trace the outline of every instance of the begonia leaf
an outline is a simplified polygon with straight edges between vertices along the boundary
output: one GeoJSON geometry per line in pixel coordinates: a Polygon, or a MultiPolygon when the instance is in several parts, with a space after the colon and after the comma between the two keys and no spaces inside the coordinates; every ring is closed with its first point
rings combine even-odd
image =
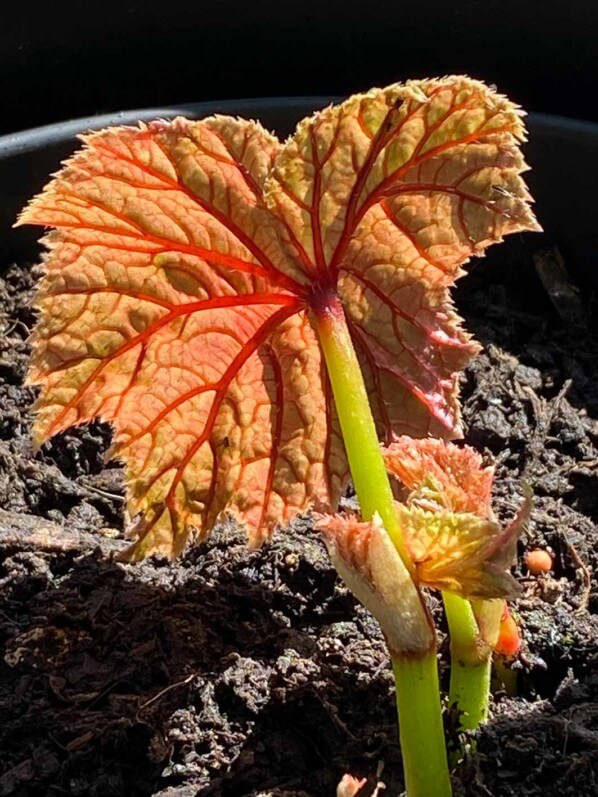
{"type": "Polygon", "coordinates": [[[407,550],[414,564],[417,578],[422,584],[437,589],[455,593],[467,598],[512,598],[520,592],[517,583],[509,571],[515,556],[516,543],[522,526],[511,524],[503,530],[498,523],[470,513],[432,512],[415,505],[397,504],[399,522],[407,550]]]}
{"type": "Polygon", "coordinates": [[[530,198],[520,174],[527,169],[519,147],[526,134],[518,108],[480,83],[462,76],[414,82],[357,95],[302,122],[276,161],[265,191],[268,203],[287,223],[282,232],[305,256],[307,278],[334,285],[343,302],[371,392],[371,401],[383,437],[389,442],[400,434],[452,437],[461,435],[456,375],[479,348],[463,329],[453,308],[448,291],[472,255],[481,255],[486,247],[513,232],[539,229],[529,206],[530,198]]]}
{"type": "Polygon", "coordinates": [[[256,544],[276,526],[312,505],[334,509],[347,480],[347,464],[310,309],[332,292],[340,296],[357,346],[382,436],[390,442],[402,434],[454,436],[460,434],[456,374],[477,349],[453,310],[448,292],[468,258],[509,233],[537,228],[520,174],[526,168],[518,146],[525,134],[518,108],[482,84],[461,76],[376,89],[305,119],[284,146],[258,124],[219,116],[196,122],[183,119],[107,130],[84,137],[85,145],[23,213],[19,221],[54,228],[44,239],[49,251],[38,296],[40,315],[35,331],[30,381],[41,386],[35,430],[37,444],[72,425],[98,418],[114,424],[114,454],[125,462],[129,513],[135,516],[133,559],[155,551],[175,556],[190,535],[201,539],[226,512],[239,518],[256,544]]]}
{"type": "Polygon", "coordinates": [[[415,440],[407,436],[403,436],[384,449],[384,458],[388,471],[399,479],[404,486],[415,493],[420,504],[428,502],[451,512],[473,513],[483,518],[491,518],[491,495],[494,467],[483,467],[481,455],[469,446],[457,446],[436,438],[415,440]]]}
{"type": "Polygon", "coordinates": [[[388,471],[398,478],[410,492],[404,503],[397,503],[398,520],[406,547],[415,567],[417,578],[425,585],[475,599],[509,598],[518,594],[518,584],[508,571],[515,557],[517,542],[529,513],[531,497],[526,490],[525,498],[514,520],[504,528],[495,520],[491,506],[491,496],[494,468],[483,466],[481,455],[469,446],[461,446],[438,439],[413,439],[403,436],[383,450],[388,471]]]}

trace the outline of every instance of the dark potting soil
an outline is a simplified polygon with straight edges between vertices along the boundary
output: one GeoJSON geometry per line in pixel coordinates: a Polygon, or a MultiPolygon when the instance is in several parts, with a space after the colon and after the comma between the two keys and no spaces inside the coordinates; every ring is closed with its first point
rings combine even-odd
{"type": "MultiPolygon", "coordinates": [[[[370,778],[363,795],[371,794],[378,770],[391,796],[402,789],[390,669],[383,640],[375,623],[338,581],[320,541],[305,520],[280,533],[260,551],[249,552],[239,531],[228,525],[172,565],[157,559],[135,566],[114,563],[111,555],[122,547],[122,482],[119,466],[103,463],[110,431],[97,424],[63,434],[34,454],[29,435],[32,389],[22,385],[27,359],[26,338],[34,320],[29,305],[34,278],[29,268],[11,267],[0,280],[0,633],[0,795],[198,796],[324,797],[332,794],[344,771],[370,778]]],[[[497,692],[490,721],[477,735],[477,750],[455,768],[454,784],[457,795],[588,796],[598,794],[598,592],[590,576],[598,567],[598,334],[592,322],[592,303],[571,287],[553,252],[536,259],[521,253],[514,261],[500,257],[474,267],[457,289],[457,304],[485,349],[464,375],[462,389],[468,441],[499,462],[494,509],[503,520],[511,516],[520,502],[524,480],[535,492],[532,516],[516,568],[525,593],[513,606],[525,636],[525,651],[513,668],[518,681],[516,698],[497,692]],[[555,557],[553,574],[530,578],[523,563],[524,550],[549,546],[555,557]]],[[[441,642],[443,677],[446,686],[446,640],[441,642]]]]}

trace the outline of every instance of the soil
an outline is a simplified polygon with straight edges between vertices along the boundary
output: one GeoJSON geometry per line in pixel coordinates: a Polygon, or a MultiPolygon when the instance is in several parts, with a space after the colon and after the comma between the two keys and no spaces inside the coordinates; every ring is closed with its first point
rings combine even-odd
{"type": "MultiPolygon", "coordinates": [[[[305,520],[282,532],[264,549],[249,553],[238,530],[228,525],[172,565],[157,558],[136,566],[115,563],[112,554],[122,548],[123,507],[121,469],[104,461],[110,430],[97,424],[65,433],[34,454],[29,435],[32,389],[24,386],[28,332],[34,320],[29,305],[35,269],[12,267],[0,279],[0,488],[0,705],[1,795],[54,795],[200,797],[323,797],[331,794],[345,771],[369,778],[362,795],[371,795],[379,773],[391,796],[402,790],[390,667],[379,628],[338,581],[320,541],[305,520]]],[[[532,516],[515,571],[525,591],[513,608],[525,636],[525,650],[515,665],[516,697],[497,691],[490,721],[476,736],[476,750],[458,764],[453,777],[456,795],[585,796],[598,794],[598,592],[591,576],[598,566],[598,340],[591,299],[574,289],[554,251],[535,258],[519,246],[516,259],[506,255],[478,264],[460,284],[456,302],[484,349],[462,378],[466,440],[499,462],[494,509],[504,521],[517,511],[524,481],[535,490],[532,516]],[[539,546],[555,553],[553,573],[531,578],[523,563],[523,552],[539,546]]],[[[442,678],[447,682],[446,645],[440,620],[442,678]]]]}

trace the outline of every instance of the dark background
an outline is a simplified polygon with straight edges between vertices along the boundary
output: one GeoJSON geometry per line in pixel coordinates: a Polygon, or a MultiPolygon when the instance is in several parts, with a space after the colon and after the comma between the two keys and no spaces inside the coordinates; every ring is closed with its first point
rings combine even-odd
{"type": "Polygon", "coordinates": [[[59,0],[52,2],[13,0],[0,12],[0,68],[3,112],[0,119],[0,134],[68,118],[123,109],[226,98],[286,95],[340,95],[410,77],[422,77],[462,71],[492,83],[528,109],[598,120],[598,72],[597,65],[598,4],[593,0],[443,0],[304,0],[211,0],[164,0],[160,3],[137,0],[59,0]]]}

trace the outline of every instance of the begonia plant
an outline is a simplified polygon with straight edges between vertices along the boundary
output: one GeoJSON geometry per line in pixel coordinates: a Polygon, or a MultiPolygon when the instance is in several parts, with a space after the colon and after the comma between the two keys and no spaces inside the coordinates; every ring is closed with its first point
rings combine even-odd
{"type": "Polygon", "coordinates": [[[443,737],[434,627],[420,586],[438,587],[457,600],[449,614],[450,632],[457,641],[465,622],[475,622],[469,598],[484,601],[508,596],[513,582],[507,575],[514,534],[474,507],[436,506],[425,478],[405,504],[395,502],[380,443],[399,445],[401,437],[450,439],[462,435],[457,377],[478,349],[452,306],[450,290],[466,262],[509,233],[538,229],[521,175],[526,167],[519,147],[526,135],[519,108],[481,83],[463,76],[398,84],[351,97],[300,122],[294,134],[283,144],[256,122],[221,116],[109,129],[84,136],[84,146],[22,213],[19,223],[47,226],[45,272],[38,291],[30,382],[40,386],[34,433],[37,445],[68,427],[98,418],[114,426],[113,456],[124,462],[132,561],[154,553],[177,556],[189,541],[203,540],[222,517],[233,516],[246,528],[251,545],[258,545],[298,514],[314,507],[339,573],[381,622],[393,658],[406,786],[409,797],[442,797],[451,791],[443,737]],[[351,476],[360,503],[360,518],[333,515],[351,476]],[[447,550],[463,561],[459,566],[447,563],[447,550]],[[421,553],[429,547],[438,557],[429,563],[421,553]]]}

